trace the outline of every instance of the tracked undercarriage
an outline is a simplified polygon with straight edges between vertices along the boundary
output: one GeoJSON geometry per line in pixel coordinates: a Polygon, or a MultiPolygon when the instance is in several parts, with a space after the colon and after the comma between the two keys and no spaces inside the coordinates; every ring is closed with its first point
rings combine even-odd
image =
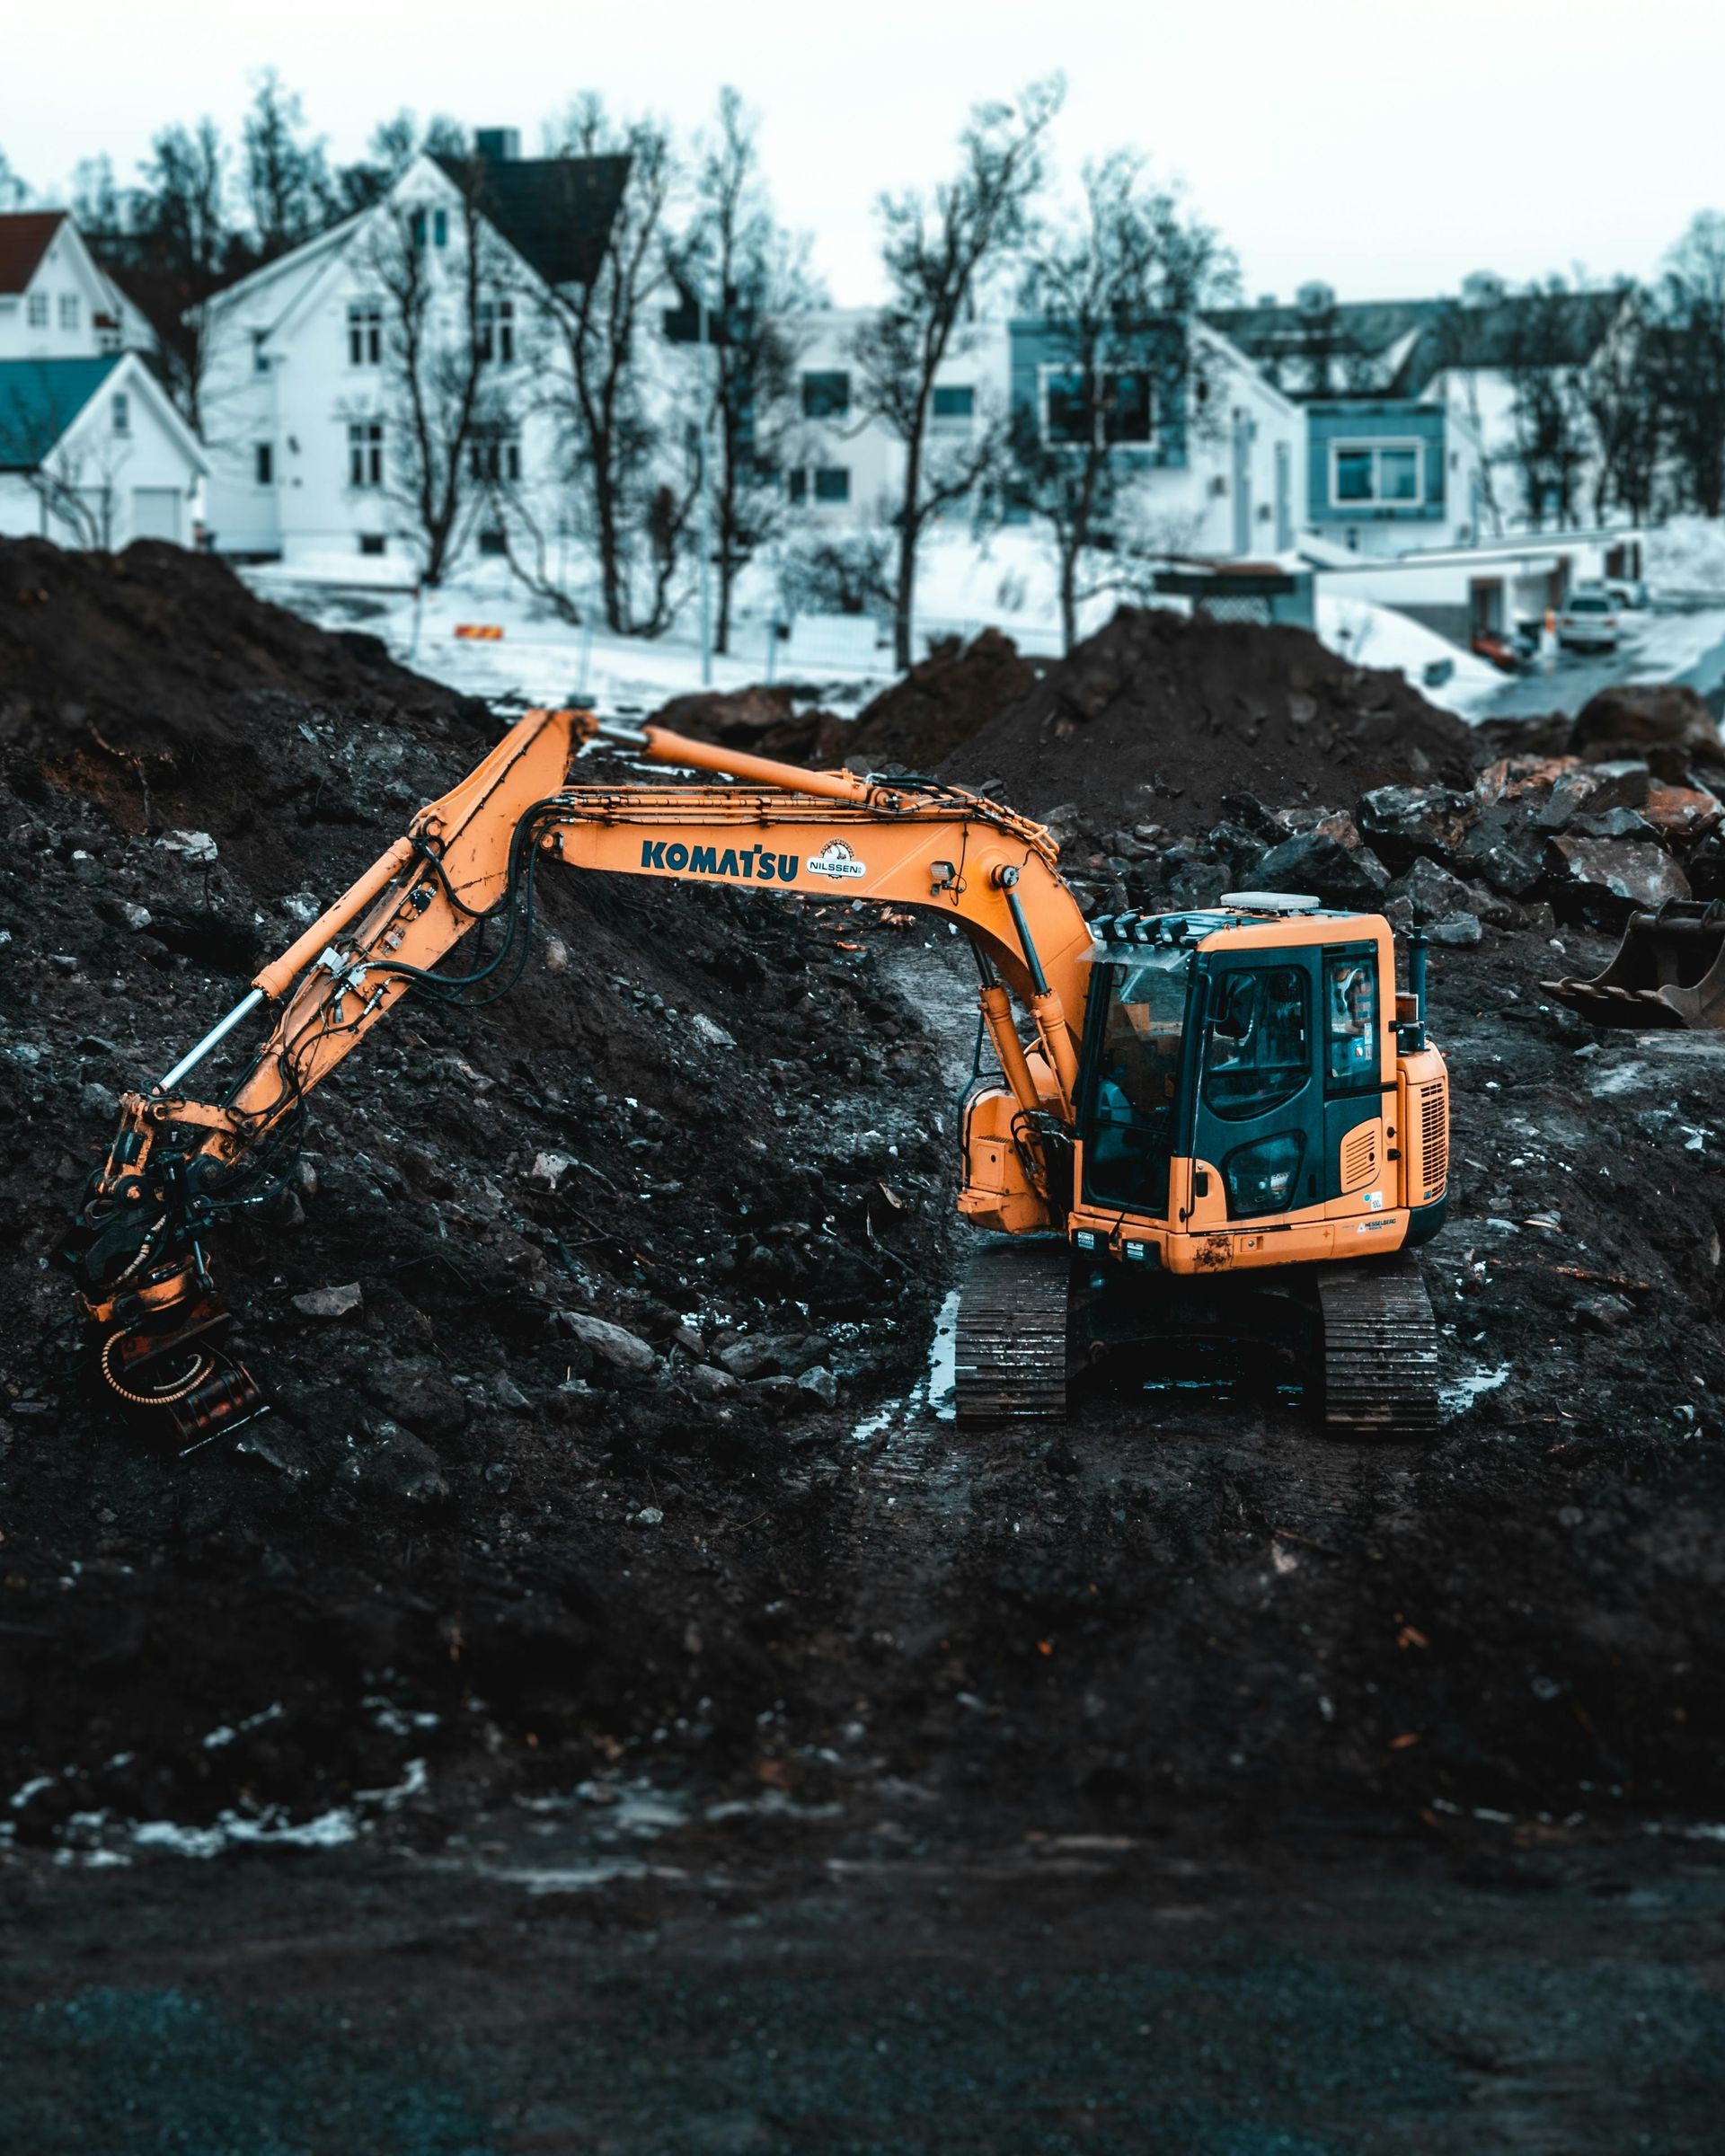
{"type": "Polygon", "coordinates": [[[978,1426],[1063,1420],[1078,1375],[1101,1365],[1126,1365],[1143,1377],[1190,1367],[1195,1354],[1214,1372],[1291,1380],[1314,1401],[1325,1428],[1341,1436],[1418,1436],[1436,1431],[1439,1411],[1436,1322],[1417,1259],[1409,1252],[1376,1261],[1194,1285],[1098,1269],[1074,1256],[1065,1238],[989,1239],[972,1254],[960,1282],[954,1396],[960,1422],[978,1426]]]}

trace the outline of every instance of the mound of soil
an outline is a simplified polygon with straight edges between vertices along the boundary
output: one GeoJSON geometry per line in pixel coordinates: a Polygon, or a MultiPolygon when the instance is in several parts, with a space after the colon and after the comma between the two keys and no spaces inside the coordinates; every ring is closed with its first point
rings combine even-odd
{"type": "Polygon", "coordinates": [[[1225,796],[1244,792],[1290,808],[1401,781],[1464,781],[1473,767],[1469,729],[1424,701],[1399,674],[1358,667],[1300,629],[1229,623],[1160,610],[1125,609],[951,751],[940,775],[980,785],[1032,816],[1076,800],[1097,830],[1148,820],[1183,835],[1207,829],[1223,813],[1225,796]]]}
{"type": "Polygon", "coordinates": [[[927,1413],[920,1382],[953,1255],[951,1084],[970,1065],[974,984],[949,947],[842,905],[545,876],[541,959],[510,998],[482,1012],[407,1002],[316,1098],[317,1126],[290,1187],[216,1253],[273,1414],[188,1461],[152,1449],[87,1388],[52,1249],[128,1085],[150,1080],[497,732],[488,713],[256,603],[218,567],[147,547],[110,562],[0,545],[0,1840],[146,1851],[132,1826],[359,1808],[438,1843],[493,1804],[679,1776],[765,1834],[817,1815],[914,1842],[937,1815],[1003,1835],[1061,1819],[1143,1833],[1179,1807],[1278,1823],[1295,1803],[1451,1820],[1476,1803],[1553,1816],[1711,1802],[1725,1744],[1714,1671],[1725,1649],[1717,1553],[1725,1510],[1725,1198],[1708,1043],[1599,1038],[1539,989],[1554,966],[1592,971],[1606,949],[1587,914],[1555,919],[1550,832],[1626,856],[1681,826],[1649,779],[1640,809],[1588,789],[1631,773],[1510,766],[1460,800],[1467,738],[1390,676],[1360,674],[1298,635],[1128,614],[986,728],[960,765],[1032,810],[1071,800],[1101,824],[1159,773],[1155,815],[1196,832],[1237,789],[1260,798],[1208,834],[1079,861],[1107,903],[1208,900],[1274,848],[1383,884],[1385,907],[1442,930],[1433,1025],[1455,1072],[1452,1220],[1428,1254],[1454,1416],[1430,1447],[1340,1445],[1315,1434],[1263,1357],[1181,1383],[1103,1371],[1066,1432],[972,1436],[927,1413]],[[1398,776],[1424,782],[1409,798],[1360,798],[1398,776]]]}
{"type": "Polygon", "coordinates": [[[79,1808],[180,1816],[252,1795],[302,1807],[392,1778],[394,1698],[409,1692],[464,1753],[489,1727],[539,1757],[702,1711],[707,1728],[752,1731],[764,1677],[748,1614],[812,1556],[792,1448],[919,1369],[950,1212],[950,1157],[933,1059],[844,907],[803,909],[730,893],[544,878],[539,960],[512,995],[484,1012],[405,1005],[323,1091],[293,1188],[266,1217],[223,1240],[218,1269],[243,1316],[237,1345],[274,1394],[272,1414],[190,1466],[150,1450],[80,1380],[65,1284],[47,1260],[128,1087],[148,1082],[242,993],[248,976],[475,761],[500,730],[484,711],[258,602],[220,565],[153,546],[106,560],[0,545],[0,931],[8,1006],[0,1052],[0,1427],[9,1622],[0,1657],[0,1789],[74,1764],[18,1815],[27,1833],[79,1808]],[[774,1540],[698,1557],[690,1541],[748,1521],[770,1482],[781,1507],[774,1540]],[[276,1707],[253,1733],[207,1748],[202,1735],[276,1707]]]}
{"type": "Polygon", "coordinates": [[[944,641],[863,709],[843,741],[845,761],[862,770],[900,765],[917,772],[931,772],[1001,714],[1031,692],[1038,679],[1038,668],[1020,655],[1011,638],[990,627],[965,646],[956,638],[944,641]]]}

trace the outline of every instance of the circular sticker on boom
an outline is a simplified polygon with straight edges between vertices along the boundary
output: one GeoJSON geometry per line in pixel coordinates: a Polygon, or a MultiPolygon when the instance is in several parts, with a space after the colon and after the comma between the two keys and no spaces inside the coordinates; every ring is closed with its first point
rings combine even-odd
{"type": "Polygon", "coordinates": [[[865,865],[843,840],[834,839],[809,858],[805,865],[809,873],[841,880],[860,878],[865,874],[865,865]]]}

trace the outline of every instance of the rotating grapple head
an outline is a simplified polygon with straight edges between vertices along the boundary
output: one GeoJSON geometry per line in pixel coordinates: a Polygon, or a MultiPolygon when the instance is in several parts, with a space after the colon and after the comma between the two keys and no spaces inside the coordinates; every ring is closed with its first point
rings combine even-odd
{"type": "Polygon", "coordinates": [[[93,1175],[72,1228],[55,1253],[57,1261],[73,1275],[102,1384],[139,1416],[159,1417],[189,1451],[266,1410],[261,1393],[248,1372],[219,1348],[232,1319],[209,1277],[200,1241],[214,1215],[203,1185],[210,1165],[204,1157],[152,1146],[145,1135],[137,1096],[128,1096],[120,1130],[102,1169],[93,1175]]]}

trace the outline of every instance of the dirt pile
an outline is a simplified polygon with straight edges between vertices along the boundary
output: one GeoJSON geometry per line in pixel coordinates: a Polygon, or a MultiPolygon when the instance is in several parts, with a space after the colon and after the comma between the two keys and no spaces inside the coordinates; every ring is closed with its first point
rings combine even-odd
{"type": "Polygon", "coordinates": [[[884,691],[862,710],[842,745],[845,760],[860,770],[896,766],[929,773],[1035,687],[1039,669],[1021,655],[1013,641],[995,629],[986,629],[967,646],[955,637],[938,645],[902,679],[884,691]]]}
{"type": "Polygon", "coordinates": [[[180,1817],[252,1794],[301,1807],[395,1778],[404,1692],[464,1752],[489,1728],[509,1757],[621,1743],[633,1725],[702,1714],[708,1732],[752,1728],[765,1684],[748,1619],[810,1555],[797,1517],[813,1485],[791,1447],[919,1369],[950,1198],[942,1094],[919,1030],[842,908],[802,910],[731,894],[545,879],[541,957],[515,994],[484,1012],[406,1006],[316,1099],[316,1127],[287,1197],[219,1253],[247,1355],[274,1392],[275,1412],[192,1469],[144,1449],[79,1383],[64,1285],[45,1262],[127,1087],[149,1082],[241,994],[251,971],[379,853],[414,808],[464,773],[500,729],[474,706],[256,602],[219,566],[149,547],[108,561],[0,546],[0,1227],[8,1252],[0,1326],[8,1628],[0,1663],[0,1782],[75,1763],[18,1815],[22,1832],[92,1807],[180,1817]],[[730,1533],[774,1488],[777,1535],[691,1561],[689,1533],[730,1533]],[[270,1710],[232,1743],[202,1738],[270,1710]]]}
{"type": "Polygon", "coordinates": [[[812,690],[790,684],[756,685],[729,693],[701,692],[675,698],[653,713],[651,722],[676,732],[730,747],[815,767],[829,766],[840,759],[850,730],[849,722],[819,707],[812,690]]]}
{"type": "Polygon", "coordinates": [[[1357,667],[1299,629],[1225,623],[1163,610],[1125,609],[952,752],[941,775],[990,789],[1033,816],[1076,801],[1094,831],[1147,822],[1183,835],[1205,829],[1221,815],[1227,796],[1245,791],[1289,808],[1393,782],[1458,780],[1470,771],[1469,736],[1462,722],[1428,704],[1398,674],[1357,667]]]}
{"type": "Polygon", "coordinates": [[[967,646],[956,638],[942,641],[903,678],[874,697],[853,720],[820,708],[816,689],[792,684],[757,685],[728,694],[703,693],[673,699],[653,714],[653,722],[696,738],[823,769],[845,761],[862,770],[901,768],[930,773],[960,746],[1032,687],[1039,673],[1003,632],[986,628],[967,646]]]}
{"type": "Polygon", "coordinates": [[[269,1812],[368,1809],[438,1842],[497,1803],[561,1801],[621,1809],[629,1778],[678,1779],[770,1834],[832,1816],[873,1857],[961,1815],[965,1830],[1017,1835],[1031,1818],[1137,1834],[1187,1808],[1278,1822],[1295,1804],[1459,1818],[1474,1803],[1554,1816],[1710,1801],[1724,1754],[1725,1277],[1715,1044],[1601,1038],[1538,986],[1555,966],[1591,971],[1605,947],[1593,915],[1638,859],[1701,888],[1709,847],[1704,772],[1671,780],[1632,757],[1513,756],[1481,774],[1401,685],[1331,662],[1306,638],[1126,621],[1167,670],[1225,646],[1247,679],[1306,667],[1259,738],[1283,740],[1295,697],[1329,745],[1285,799],[1216,701],[1180,749],[1203,782],[1167,798],[1192,820],[1173,844],[1123,828],[1122,781],[1094,746],[1145,701],[1124,676],[1093,715],[1035,752],[1051,783],[1031,808],[1079,801],[1074,870],[1098,901],[1190,903],[1295,848],[1290,870],[1350,879],[1438,932],[1436,1037],[1453,1057],[1453,1216],[1425,1262],[1443,1326],[1452,1419],[1430,1448],[1340,1446],[1313,1434],[1277,1367],[1236,1366],[1217,1383],[1102,1373],[1067,1431],[978,1439],[928,1413],[918,1388],[951,1273],[951,1093],[918,1013],[951,1019],[947,1057],[969,1067],[973,982],[935,945],[841,906],[545,877],[544,950],[520,989],[484,1013],[406,1003],[316,1099],[318,1126],[291,1188],[226,1238],[242,1347],[276,1396],[275,1412],[184,1463],[143,1447],[83,1387],[62,1285],[44,1260],[111,1125],[115,1094],[163,1065],[234,1001],[261,953],[371,861],[420,800],[445,789],[493,738],[480,709],[259,606],[229,577],[182,558],[118,564],[0,547],[0,1821],[20,1841],[116,1846],[143,1860],[128,1823],[192,1820],[233,1841],[274,1831],[269,1812]],[[269,656],[267,687],[227,669],[229,639],[269,656]],[[1590,897],[1561,883],[1594,847],[1608,873],[1590,897]],[[1430,768],[1379,738],[1400,709],[1430,768]]]}

